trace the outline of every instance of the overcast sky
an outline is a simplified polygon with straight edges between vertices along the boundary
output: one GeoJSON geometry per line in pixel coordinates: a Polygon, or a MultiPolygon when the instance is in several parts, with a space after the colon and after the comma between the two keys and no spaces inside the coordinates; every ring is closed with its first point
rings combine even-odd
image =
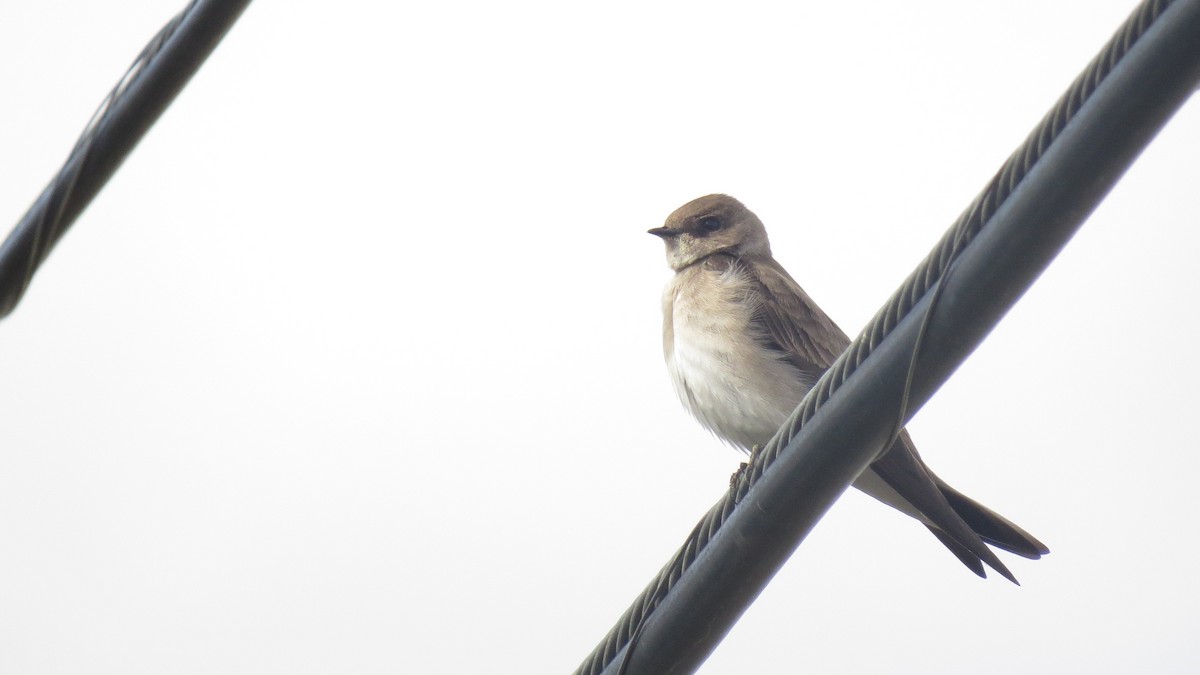
{"type": "MultiPolygon", "coordinates": [[[[582,8],[555,3],[255,3],[50,257],[17,310],[0,327],[0,673],[565,673],[575,669],[725,488],[741,457],[702,430],[679,406],[661,360],[660,293],[669,276],[660,242],[644,233],[687,199],[719,190],[739,197],[766,221],[777,257],[848,333],[858,331],[1133,9],[1131,0],[1055,0],[996,3],[610,3],[582,8]]],[[[1195,192],[1200,182],[1200,113],[1193,102],[1163,131],[1035,287],[909,426],[924,457],[946,480],[1030,530],[1054,551],[1036,563],[1001,554],[1023,585],[974,577],[919,524],[854,491],[838,502],[699,672],[705,673],[1182,673],[1200,670],[1195,480],[1200,274],[1195,192]]],[[[181,1],[44,1],[6,6],[0,28],[0,226],[14,224],[60,165],[94,108],[181,1]]]]}

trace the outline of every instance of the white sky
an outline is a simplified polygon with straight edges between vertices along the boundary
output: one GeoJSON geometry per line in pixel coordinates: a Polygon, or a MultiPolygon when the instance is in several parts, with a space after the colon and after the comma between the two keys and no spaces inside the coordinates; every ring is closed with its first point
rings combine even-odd
{"type": "MultiPolygon", "coordinates": [[[[741,457],[702,431],[678,405],[661,362],[659,293],[668,276],[659,242],[644,233],[683,201],[718,190],[739,196],[768,223],[777,257],[848,332],[858,331],[1134,7],[1132,0],[993,3],[613,3],[581,9],[554,3],[256,3],[52,255],[0,332],[0,673],[565,673],[576,667],[724,489],[741,457]]],[[[926,460],[953,484],[1029,529],[1054,551],[1038,563],[1005,557],[1024,586],[975,578],[918,524],[856,492],[841,499],[700,671],[704,673],[1179,673],[1199,670],[1195,523],[1197,290],[1195,192],[1200,176],[1200,113],[1193,103],[1154,142],[1051,269],[910,426],[926,460]]],[[[15,223],[64,158],[85,121],[145,42],[184,1],[96,2],[12,3],[0,25],[0,225],[15,223]]]]}

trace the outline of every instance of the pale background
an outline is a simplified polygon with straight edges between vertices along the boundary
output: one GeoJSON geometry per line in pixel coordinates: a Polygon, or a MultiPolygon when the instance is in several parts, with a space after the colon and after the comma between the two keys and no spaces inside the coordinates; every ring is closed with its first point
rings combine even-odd
{"type": "MultiPolygon", "coordinates": [[[[1132,0],[983,3],[613,3],[573,8],[557,3],[331,3],[258,1],[54,252],[16,312],[0,329],[0,673],[567,673],[578,665],[723,490],[740,457],[701,430],[677,404],[660,359],[659,291],[668,278],[660,242],[644,233],[685,200],[718,190],[739,196],[769,224],[777,256],[849,333],[862,326],[1133,8],[1132,0]]],[[[1046,275],[910,426],[925,457],[945,478],[1040,536],[1054,552],[1038,563],[1005,556],[1023,586],[972,576],[923,527],[855,492],[841,499],[700,671],[704,673],[1180,673],[1200,670],[1195,480],[1200,276],[1195,196],[1200,180],[1200,111],[1193,102],[1159,136],[1046,275]]],[[[95,2],[8,3],[0,27],[0,222],[14,224],[60,164],[94,107],[181,1],[95,2]]]]}

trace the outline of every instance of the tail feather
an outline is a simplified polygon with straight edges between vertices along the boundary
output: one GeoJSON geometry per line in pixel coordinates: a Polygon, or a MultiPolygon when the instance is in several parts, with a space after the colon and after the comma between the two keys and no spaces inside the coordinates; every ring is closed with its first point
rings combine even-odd
{"type": "Polygon", "coordinates": [[[954,510],[980,537],[985,543],[1026,558],[1037,559],[1049,553],[1049,549],[1044,544],[1027,532],[1007,519],[959,492],[934,475],[933,478],[939,489],[954,510]]]}
{"type": "Polygon", "coordinates": [[[983,564],[980,558],[948,535],[935,527],[926,525],[930,532],[966,566],[976,574],[982,578],[986,578],[986,572],[983,564]]]}

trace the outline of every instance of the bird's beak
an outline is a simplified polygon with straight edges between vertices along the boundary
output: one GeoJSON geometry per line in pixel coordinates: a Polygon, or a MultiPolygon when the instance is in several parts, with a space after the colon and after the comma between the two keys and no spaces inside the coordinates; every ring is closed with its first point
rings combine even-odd
{"type": "Polygon", "coordinates": [[[648,230],[648,233],[664,239],[670,238],[678,235],[681,232],[667,227],[658,227],[648,230]]]}

